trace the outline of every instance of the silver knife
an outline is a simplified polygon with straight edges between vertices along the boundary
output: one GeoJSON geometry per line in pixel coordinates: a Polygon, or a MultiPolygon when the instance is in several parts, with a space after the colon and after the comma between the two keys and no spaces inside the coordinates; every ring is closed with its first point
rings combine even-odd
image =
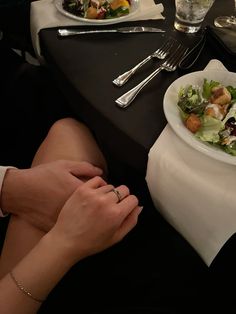
{"type": "Polygon", "coordinates": [[[166,31],[158,28],[150,27],[146,27],[136,26],[134,27],[122,27],[114,29],[101,29],[91,30],[87,30],[69,29],[58,29],[58,35],[62,37],[70,36],[74,35],[87,34],[106,33],[141,33],[145,32],[156,33],[162,33],[166,31]]]}

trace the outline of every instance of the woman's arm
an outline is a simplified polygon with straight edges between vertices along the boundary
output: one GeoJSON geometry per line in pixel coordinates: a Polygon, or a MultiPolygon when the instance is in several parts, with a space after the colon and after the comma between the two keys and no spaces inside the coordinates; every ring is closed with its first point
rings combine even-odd
{"type": "Polygon", "coordinates": [[[57,222],[50,232],[43,237],[39,242],[12,270],[13,277],[8,273],[0,282],[0,294],[1,314],[27,314],[35,313],[39,308],[41,303],[35,300],[35,298],[43,301],[58,282],[70,268],[73,265],[80,260],[90,255],[95,254],[111,246],[121,240],[136,224],[141,209],[138,205],[138,201],[136,197],[130,194],[127,186],[120,186],[116,188],[121,196],[122,200],[118,202],[117,195],[112,191],[113,186],[108,184],[99,176],[89,180],[78,188],[68,200],[59,215],[57,222]],[[17,286],[18,283],[24,287],[24,290],[30,292],[30,297],[17,286]],[[17,283],[13,280],[16,279],[17,283]]]}
{"type": "MultiPolygon", "coordinates": [[[[12,273],[16,280],[23,286],[25,290],[31,293],[34,298],[39,299],[43,301],[61,278],[67,272],[71,265],[70,261],[63,250],[62,246],[57,244],[50,236],[44,236],[40,241],[12,271],[12,273]]],[[[1,314],[12,314],[10,313],[19,314],[36,313],[41,304],[41,302],[36,301],[21,291],[8,273],[0,282],[0,294],[1,314]]]]}
{"type": "Polygon", "coordinates": [[[58,214],[65,202],[81,182],[97,175],[101,175],[102,171],[97,168],[103,169],[103,174],[107,174],[107,167],[106,162],[94,138],[88,128],[83,124],[71,118],[66,118],[57,121],[53,124],[44,140],[35,155],[32,164],[32,168],[24,170],[14,169],[8,169],[3,185],[1,204],[5,210],[12,214],[8,228],[0,261],[0,278],[16,265],[37,243],[45,233],[55,224],[58,214]]]}
{"type": "MultiPolygon", "coordinates": [[[[141,208],[137,206],[137,198],[130,195],[127,187],[123,186],[118,188],[123,200],[117,204],[118,199],[111,186],[106,184],[101,178],[96,177],[81,185],[72,195],[63,207],[56,224],[47,235],[20,217],[15,215],[11,217],[1,258],[0,272],[4,276],[0,281],[0,294],[1,314],[36,313],[41,304],[27,295],[18,287],[9,273],[11,271],[18,283],[36,299],[45,299],[51,290],[74,263],[89,255],[94,254],[112,245],[123,238],[135,225],[141,208]]],[[[86,161],[101,168],[106,172],[106,163],[93,137],[87,128],[73,119],[63,119],[54,124],[45,140],[40,147],[33,161],[33,167],[60,159],[79,161],[86,161]]],[[[40,197],[40,188],[38,192],[40,197]]]]}

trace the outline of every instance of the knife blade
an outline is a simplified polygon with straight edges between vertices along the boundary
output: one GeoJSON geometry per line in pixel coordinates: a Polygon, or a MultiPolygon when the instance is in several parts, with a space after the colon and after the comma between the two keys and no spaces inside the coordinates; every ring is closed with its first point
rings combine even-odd
{"type": "Polygon", "coordinates": [[[134,26],[136,27],[122,27],[114,29],[104,29],[88,30],[68,29],[58,29],[58,36],[63,37],[76,35],[85,34],[107,33],[141,33],[145,32],[150,33],[162,33],[166,31],[159,28],[151,27],[134,26]]]}

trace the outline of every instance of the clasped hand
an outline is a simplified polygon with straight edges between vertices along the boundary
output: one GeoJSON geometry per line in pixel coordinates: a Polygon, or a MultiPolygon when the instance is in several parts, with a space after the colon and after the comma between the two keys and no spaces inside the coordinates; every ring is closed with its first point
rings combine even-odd
{"type": "Polygon", "coordinates": [[[122,239],[137,223],[139,213],[141,212],[142,207],[138,206],[138,200],[136,196],[130,194],[129,189],[123,185],[116,187],[120,194],[122,199],[118,202],[117,195],[112,191],[114,187],[108,184],[100,177],[94,177],[78,187],[65,204],[60,213],[57,222],[50,232],[45,236],[52,239],[55,246],[62,248],[67,252],[67,258],[73,264],[83,258],[101,251],[111,246],[122,239]]]}
{"type": "Polygon", "coordinates": [[[6,174],[3,184],[1,196],[1,208],[6,212],[17,215],[39,229],[46,232],[51,229],[55,223],[59,213],[66,201],[76,189],[79,186],[88,179],[93,177],[102,175],[102,170],[94,166],[87,162],[80,162],[60,160],[47,163],[27,169],[9,169],[6,174]]]}

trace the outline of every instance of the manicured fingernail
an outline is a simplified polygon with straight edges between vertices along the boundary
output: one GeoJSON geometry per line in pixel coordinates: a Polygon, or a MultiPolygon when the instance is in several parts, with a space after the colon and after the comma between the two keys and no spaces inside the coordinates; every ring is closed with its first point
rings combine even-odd
{"type": "Polygon", "coordinates": [[[94,168],[102,174],[103,172],[103,170],[101,168],[97,167],[94,168]]]}
{"type": "Polygon", "coordinates": [[[140,214],[143,209],[143,206],[138,206],[138,214],[140,214]]]}

